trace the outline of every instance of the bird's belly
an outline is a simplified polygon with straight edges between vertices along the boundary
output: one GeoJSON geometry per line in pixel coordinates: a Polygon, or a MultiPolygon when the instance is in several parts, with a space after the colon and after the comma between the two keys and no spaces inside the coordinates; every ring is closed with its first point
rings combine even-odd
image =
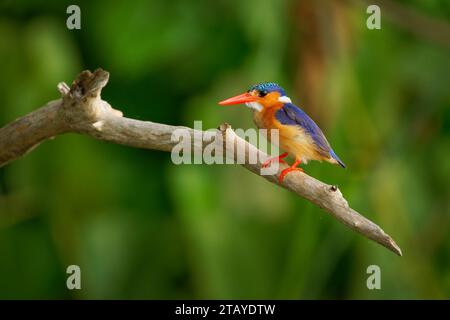
{"type": "Polygon", "coordinates": [[[298,128],[293,129],[289,128],[288,130],[284,129],[280,129],[280,148],[281,148],[296,156],[297,159],[301,159],[305,163],[310,160],[322,160],[322,158],[318,152],[317,153],[317,148],[311,137],[306,134],[302,129],[298,128]]]}

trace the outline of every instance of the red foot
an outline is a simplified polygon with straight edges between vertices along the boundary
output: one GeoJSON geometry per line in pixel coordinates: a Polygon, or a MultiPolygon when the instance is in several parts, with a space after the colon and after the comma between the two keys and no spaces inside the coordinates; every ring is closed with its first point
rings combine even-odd
{"type": "Polygon", "coordinates": [[[301,160],[296,160],[293,165],[288,168],[284,169],[281,173],[279,177],[279,183],[282,184],[284,178],[289,172],[294,171],[298,171],[303,172],[305,171],[301,168],[297,167],[301,162],[301,160]]]}
{"type": "Polygon", "coordinates": [[[274,162],[285,163],[285,161],[283,160],[281,160],[287,156],[288,156],[288,152],[286,152],[277,157],[271,158],[265,161],[262,165],[263,168],[267,168],[268,167],[274,162]]]}

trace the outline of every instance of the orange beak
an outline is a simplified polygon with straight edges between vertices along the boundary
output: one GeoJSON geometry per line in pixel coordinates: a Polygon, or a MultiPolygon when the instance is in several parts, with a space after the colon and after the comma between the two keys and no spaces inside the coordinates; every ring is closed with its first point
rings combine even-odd
{"type": "Polygon", "coordinates": [[[241,104],[249,102],[253,102],[256,101],[256,97],[252,95],[249,93],[246,93],[239,95],[219,102],[219,105],[232,105],[241,104]]]}

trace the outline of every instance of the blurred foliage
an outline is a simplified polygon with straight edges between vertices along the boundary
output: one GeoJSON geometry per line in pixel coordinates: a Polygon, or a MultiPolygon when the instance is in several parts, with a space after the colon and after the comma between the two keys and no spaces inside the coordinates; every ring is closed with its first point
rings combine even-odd
{"type": "MultiPolygon", "coordinates": [[[[292,1],[287,0],[209,1],[80,1],[83,29],[70,31],[65,26],[68,1],[0,1],[0,126],[58,97],[56,84],[61,81],[70,82],[80,70],[101,67],[111,72],[111,79],[102,96],[129,117],[192,127],[194,120],[202,120],[205,130],[226,121],[235,127],[252,128],[251,113],[244,108],[218,108],[217,101],[238,93],[254,82],[275,81],[286,87],[292,99],[315,118],[348,168],[343,170],[327,164],[309,163],[306,172],[326,182],[339,184],[352,206],[382,226],[401,246],[405,256],[400,258],[351,231],[308,202],[261,179],[238,166],[172,165],[169,153],[134,149],[100,142],[84,136],[66,135],[45,143],[25,157],[0,170],[0,298],[223,298],[358,298],[362,299],[445,298],[450,297],[450,185],[450,48],[420,37],[417,33],[399,26],[386,17],[382,4],[382,30],[367,30],[365,6],[349,1],[292,1]],[[82,291],[68,291],[65,286],[67,265],[78,264],[82,271],[82,291]],[[382,291],[366,289],[366,268],[373,263],[382,269],[382,291]]],[[[398,2],[426,17],[450,22],[450,7],[447,0],[398,2]]]]}

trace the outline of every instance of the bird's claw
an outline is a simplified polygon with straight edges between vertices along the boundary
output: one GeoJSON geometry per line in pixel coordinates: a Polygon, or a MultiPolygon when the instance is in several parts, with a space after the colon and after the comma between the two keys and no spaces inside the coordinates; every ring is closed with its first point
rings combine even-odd
{"type": "Polygon", "coordinates": [[[305,171],[301,168],[297,167],[291,167],[284,169],[279,176],[279,182],[281,185],[285,177],[289,172],[294,171],[298,171],[303,172],[305,171]]]}
{"type": "Polygon", "coordinates": [[[276,157],[270,158],[266,160],[266,161],[262,163],[262,168],[266,168],[270,166],[273,162],[283,163],[287,163],[282,159],[284,158],[289,155],[288,154],[287,152],[284,153],[276,157]]]}
{"type": "Polygon", "coordinates": [[[261,164],[262,168],[266,168],[271,166],[271,164],[275,162],[287,164],[286,163],[284,160],[276,158],[272,158],[265,161],[262,165],[261,164]]]}

